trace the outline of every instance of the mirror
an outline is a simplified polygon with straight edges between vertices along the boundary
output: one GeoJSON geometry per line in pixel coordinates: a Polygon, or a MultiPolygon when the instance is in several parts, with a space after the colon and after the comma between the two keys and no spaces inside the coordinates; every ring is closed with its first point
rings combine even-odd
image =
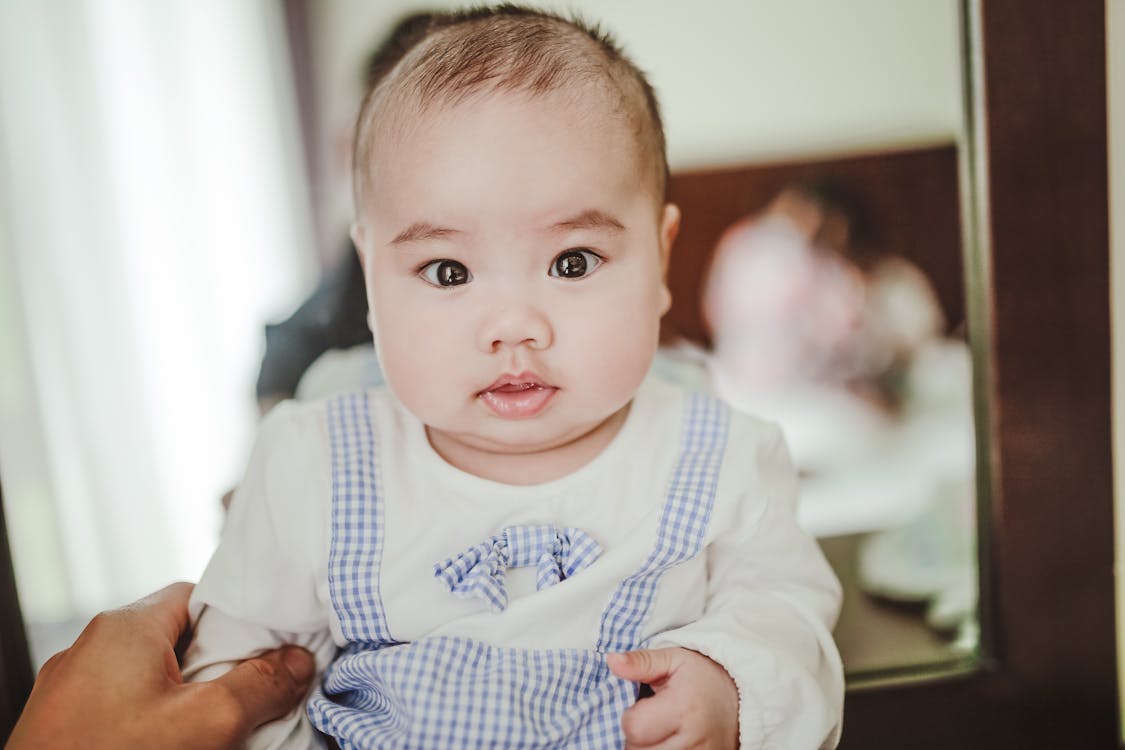
{"type": "MultiPolygon", "coordinates": [[[[821,3],[784,7],[718,1],[653,15],[637,2],[554,3],[600,19],[649,74],[662,102],[672,173],[670,193],[685,215],[669,269],[673,306],[665,321],[665,345],[656,367],[667,377],[707,386],[788,428],[791,448],[803,470],[802,521],[820,540],[848,591],[837,635],[851,685],[874,684],[901,674],[942,673],[971,668],[977,648],[974,448],[970,357],[966,339],[963,203],[966,142],[960,6],[953,1],[908,8],[889,2],[865,2],[840,8],[821,3]],[[796,249],[846,262],[827,266],[860,283],[839,285],[870,301],[852,310],[869,332],[813,345],[821,349],[785,372],[802,383],[799,389],[754,388],[723,371],[733,349],[757,346],[755,362],[742,363],[744,377],[764,376],[755,363],[798,356],[776,331],[813,327],[812,314],[781,313],[782,301],[731,314],[721,354],[703,314],[707,278],[719,253],[746,258],[757,239],[729,235],[787,212],[777,197],[805,191],[805,209],[821,200],[828,216],[796,249]],[[836,375],[812,379],[796,372],[812,356],[835,358],[836,375]],[[847,220],[847,240],[827,241],[823,225],[847,220]],[[754,318],[776,334],[767,343],[746,317],[754,318]],[[866,346],[868,365],[853,359],[866,346]]],[[[319,164],[322,225],[334,227],[321,242],[331,252],[351,209],[345,171],[331,136],[352,116],[356,95],[355,66],[373,43],[369,28],[384,28],[419,5],[402,2],[368,9],[358,2],[318,4],[310,47],[321,136],[312,143],[319,164]]],[[[769,248],[754,259],[733,262],[735,309],[749,275],[761,279],[769,248]]],[[[779,284],[761,282],[753,289],[778,295],[779,284]]],[[[825,294],[838,285],[819,283],[805,294],[825,294]]],[[[793,289],[789,305],[803,305],[793,289]]]]}
{"type": "Polygon", "coordinates": [[[781,423],[802,477],[799,516],[803,526],[817,537],[847,590],[836,635],[853,686],[903,672],[959,670],[971,664],[977,642],[972,370],[965,333],[957,147],[951,144],[770,164],[755,164],[674,174],[670,193],[687,218],[669,271],[680,285],[666,323],[668,341],[662,370],[687,382],[704,382],[738,407],[781,423]],[[832,222],[840,222],[843,238],[827,238],[832,222]]]}
{"type": "MultiPolygon", "coordinates": [[[[20,363],[8,377],[0,455],[14,556],[37,659],[49,657],[95,611],[141,594],[174,577],[196,578],[221,526],[220,495],[238,479],[256,418],[253,390],[262,353],[262,324],[284,318],[341,259],[350,211],[344,153],[365,53],[416,2],[279,3],[217,19],[200,10],[149,11],[125,23],[108,10],[69,20],[29,5],[0,9],[0,69],[38,71],[29,82],[2,81],[15,94],[0,114],[6,160],[1,207],[4,361],[20,363]],[[73,46],[60,69],[11,29],[38,29],[55,47],[73,46]],[[44,130],[90,119],[101,124],[88,132],[44,130]],[[204,37],[223,54],[191,52],[204,37]]],[[[768,5],[711,0],[654,12],[638,0],[546,4],[599,19],[650,76],[663,104],[674,196],[686,217],[669,272],[676,305],[668,316],[660,365],[666,376],[693,379],[783,423],[803,474],[802,522],[819,538],[848,591],[837,635],[851,685],[971,668],[977,649],[975,527],[970,361],[965,340],[964,232],[960,222],[966,145],[959,5],[955,0],[920,4],[881,0],[768,5]],[[817,300],[834,289],[851,323],[815,354],[837,373],[799,393],[767,390],[727,355],[756,338],[736,300],[704,322],[708,273],[733,257],[770,257],[776,250],[749,250],[763,224],[788,226],[810,277],[836,279],[812,295],[817,300]],[[855,364],[873,326],[884,330],[918,316],[909,350],[870,354],[880,365],[855,364]],[[842,204],[823,203],[819,219],[794,223],[793,192],[831,184],[842,204]]],[[[352,360],[316,367],[305,394],[373,375],[352,360]]],[[[792,303],[788,322],[808,329],[807,303],[792,303]]]]}

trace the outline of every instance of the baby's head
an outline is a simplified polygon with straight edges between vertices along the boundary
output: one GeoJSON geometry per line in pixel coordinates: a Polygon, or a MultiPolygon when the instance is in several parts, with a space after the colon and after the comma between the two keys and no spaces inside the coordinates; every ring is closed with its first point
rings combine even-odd
{"type": "Polygon", "coordinates": [[[492,8],[478,8],[458,13],[429,15],[427,34],[414,22],[411,40],[395,66],[368,77],[369,87],[357,119],[354,147],[354,195],[358,214],[373,178],[373,161],[379,141],[412,129],[427,115],[485,92],[536,95],[572,92],[574,106],[592,113],[609,114],[633,131],[636,165],[652,178],[648,187],[659,204],[663,203],[668,174],[664,134],[655,93],[644,76],[608,35],[593,27],[541,11],[508,4],[492,8]]]}
{"type": "Polygon", "coordinates": [[[573,22],[541,12],[505,6],[436,20],[428,34],[368,94],[358,120],[355,153],[356,244],[364,263],[376,342],[389,385],[407,408],[426,424],[431,443],[451,463],[474,473],[514,481],[538,481],[567,472],[596,455],[616,433],[656,351],[660,318],[671,303],[663,275],[678,223],[678,210],[663,202],[667,174],[662,130],[654,96],[643,76],[608,39],[573,22]]]}

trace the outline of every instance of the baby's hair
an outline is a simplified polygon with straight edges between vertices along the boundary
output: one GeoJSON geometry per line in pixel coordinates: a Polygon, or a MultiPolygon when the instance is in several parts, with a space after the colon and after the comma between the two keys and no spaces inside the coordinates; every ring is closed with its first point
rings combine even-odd
{"type": "Polygon", "coordinates": [[[405,125],[405,119],[433,106],[455,104],[483,90],[522,92],[537,95],[589,87],[606,98],[615,113],[625,117],[637,140],[639,163],[651,167],[656,200],[664,201],[668,175],[664,135],[656,95],[645,77],[608,34],[578,18],[569,19],[545,11],[508,4],[432,16],[424,33],[393,67],[369,86],[359,113],[355,132],[353,186],[357,212],[361,210],[363,197],[370,184],[370,171],[376,136],[405,125]]]}
{"type": "Polygon", "coordinates": [[[437,14],[433,11],[416,11],[408,14],[400,18],[390,31],[370,53],[363,67],[363,81],[365,93],[373,89],[394,66],[417,42],[424,38],[437,14]]]}

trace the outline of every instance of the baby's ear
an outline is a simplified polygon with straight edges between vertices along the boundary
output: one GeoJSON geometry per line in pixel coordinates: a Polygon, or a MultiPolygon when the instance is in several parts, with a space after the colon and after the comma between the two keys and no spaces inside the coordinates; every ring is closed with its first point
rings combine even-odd
{"type": "Polygon", "coordinates": [[[670,289],[667,284],[667,274],[669,265],[671,249],[680,227],[680,211],[676,205],[670,203],[665,205],[663,209],[659,235],[660,247],[661,277],[661,315],[667,313],[671,306],[672,301],[670,289]]]}
{"type": "Polygon", "coordinates": [[[672,246],[679,232],[681,216],[679,208],[674,204],[668,203],[663,207],[660,231],[660,248],[662,273],[666,275],[668,268],[672,246]]]}
{"type": "Polygon", "coordinates": [[[366,231],[364,226],[357,221],[351,224],[349,232],[351,239],[359,257],[361,266],[365,266],[365,249],[366,231]]]}

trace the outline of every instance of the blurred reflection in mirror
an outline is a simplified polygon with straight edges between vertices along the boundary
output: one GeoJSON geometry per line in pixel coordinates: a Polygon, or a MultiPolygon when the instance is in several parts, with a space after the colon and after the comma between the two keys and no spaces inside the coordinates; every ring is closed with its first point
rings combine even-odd
{"type": "Polygon", "coordinates": [[[720,237],[703,280],[702,313],[712,344],[707,350],[683,342],[666,350],[660,365],[672,378],[695,380],[746,411],[781,423],[802,476],[801,523],[820,538],[865,533],[857,545],[854,575],[859,588],[882,599],[923,604],[927,624],[971,646],[976,641],[976,579],[973,430],[970,352],[960,336],[945,335],[946,323],[936,295],[924,272],[904,257],[882,247],[879,233],[858,196],[837,180],[818,178],[789,183],[760,212],[738,219],[720,237]]]}

